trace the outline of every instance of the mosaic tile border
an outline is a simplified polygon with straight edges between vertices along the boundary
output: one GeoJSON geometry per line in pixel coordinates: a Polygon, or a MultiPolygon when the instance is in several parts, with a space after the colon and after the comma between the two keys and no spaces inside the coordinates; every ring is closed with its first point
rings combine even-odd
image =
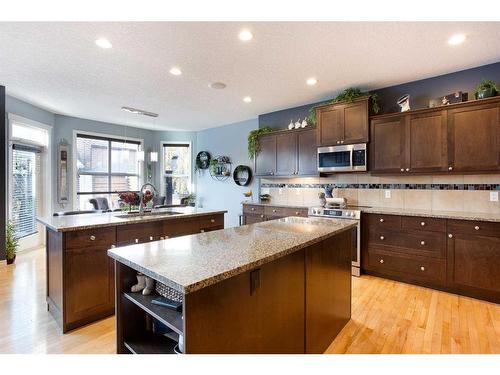
{"type": "Polygon", "coordinates": [[[490,191],[500,191],[500,184],[374,184],[352,183],[310,184],[296,184],[262,183],[260,188],[306,188],[329,189],[327,190],[336,189],[397,189],[420,190],[447,190],[490,191]]]}

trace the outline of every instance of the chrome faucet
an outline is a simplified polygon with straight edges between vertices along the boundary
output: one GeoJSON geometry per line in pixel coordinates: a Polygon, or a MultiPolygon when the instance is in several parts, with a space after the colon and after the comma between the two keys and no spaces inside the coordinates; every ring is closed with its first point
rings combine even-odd
{"type": "Polygon", "coordinates": [[[139,212],[140,214],[144,213],[144,207],[143,202],[144,198],[144,194],[143,192],[144,188],[148,186],[152,188],[152,192],[153,200],[154,198],[158,192],[155,186],[152,184],[148,182],[144,184],[143,184],[139,191],[140,202],[139,203],[139,212]]]}

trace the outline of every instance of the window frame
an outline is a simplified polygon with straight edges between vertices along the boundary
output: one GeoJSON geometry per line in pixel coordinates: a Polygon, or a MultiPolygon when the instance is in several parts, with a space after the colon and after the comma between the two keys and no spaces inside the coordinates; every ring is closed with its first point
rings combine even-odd
{"type": "MultiPolygon", "coordinates": [[[[108,134],[78,130],[73,130],[73,140],[72,161],[72,170],[73,174],[72,183],[73,200],[72,205],[74,210],[78,210],[78,195],[108,195],[116,193],[115,191],[101,192],[78,192],[77,189],[78,183],[77,152],[77,139],[79,135],[84,136],[81,138],[99,139],[109,141],[108,156],[108,168],[109,172],[95,172],[81,173],[81,175],[95,175],[108,176],[108,182],[111,187],[111,180],[112,176],[136,176],[136,174],[124,173],[115,173],[111,172],[111,154],[112,150],[111,145],[111,141],[128,141],[139,144],[139,151],[144,151],[144,139],[108,134]]],[[[144,174],[144,162],[139,161],[138,174],[139,185],[143,185],[144,174]]]]}
{"type": "Polygon", "coordinates": [[[188,145],[190,152],[189,168],[188,185],[190,187],[189,192],[194,194],[195,190],[195,186],[193,184],[193,152],[192,141],[160,141],[160,172],[159,170],[160,178],[160,191],[162,195],[166,188],[165,184],[164,173],[165,165],[164,161],[165,155],[164,156],[165,146],[171,145],[173,146],[180,145],[188,145]]]}

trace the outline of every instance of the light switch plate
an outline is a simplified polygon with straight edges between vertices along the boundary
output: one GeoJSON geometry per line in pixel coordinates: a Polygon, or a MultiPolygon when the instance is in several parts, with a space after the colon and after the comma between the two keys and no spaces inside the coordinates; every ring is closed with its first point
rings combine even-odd
{"type": "Polygon", "coordinates": [[[391,197],[391,190],[385,190],[385,197],[386,199],[390,199],[391,197]]]}
{"type": "Polygon", "coordinates": [[[499,196],[498,191],[494,191],[490,192],[490,201],[495,202],[497,202],[499,198],[499,196]]]}

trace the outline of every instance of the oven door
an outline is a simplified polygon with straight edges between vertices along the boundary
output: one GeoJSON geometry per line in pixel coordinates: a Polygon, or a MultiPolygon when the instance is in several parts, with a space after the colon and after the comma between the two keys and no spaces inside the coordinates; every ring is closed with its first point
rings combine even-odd
{"type": "Polygon", "coordinates": [[[318,172],[338,172],[361,171],[366,171],[366,144],[357,144],[353,145],[348,145],[324,147],[318,148],[318,172]]]}

